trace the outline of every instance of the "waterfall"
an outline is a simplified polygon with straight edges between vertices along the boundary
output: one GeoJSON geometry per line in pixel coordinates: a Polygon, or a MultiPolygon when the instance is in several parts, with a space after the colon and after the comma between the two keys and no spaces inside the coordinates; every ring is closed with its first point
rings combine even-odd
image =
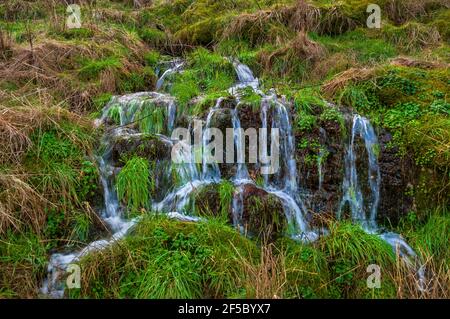
{"type": "Polygon", "coordinates": [[[170,66],[162,75],[157,81],[156,86],[156,90],[160,90],[162,87],[166,78],[172,74],[173,74],[180,71],[184,65],[184,61],[178,60],[180,59],[176,59],[170,62],[170,66]]]}
{"type": "MultiPolygon", "coordinates": [[[[247,66],[234,59],[233,63],[239,82],[229,90],[231,93],[238,97],[239,95],[238,90],[249,87],[262,97],[260,114],[263,132],[267,132],[268,126],[268,111],[272,110],[272,120],[271,129],[278,129],[280,134],[279,148],[282,165],[275,175],[273,184],[271,183],[269,174],[263,174],[264,182],[263,189],[269,193],[277,197],[283,205],[285,215],[292,231],[292,238],[303,241],[313,241],[318,238],[318,234],[310,229],[306,220],[307,211],[299,194],[299,188],[297,184],[297,173],[295,155],[295,142],[287,108],[284,100],[279,101],[273,89],[268,96],[259,89],[259,81],[247,66]]],[[[239,164],[235,180],[239,183],[244,182],[254,184],[254,182],[249,179],[246,164],[239,164]]],[[[243,209],[240,203],[239,191],[243,188],[237,188],[238,194],[234,196],[233,208],[233,213],[235,218],[239,218],[240,211],[243,209]]],[[[240,144],[241,138],[235,136],[235,141],[237,149],[245,153],[245,148],[240,144]]],[[[233,122],[233,126],[236,133],[236,128],[240,126],[239,118],[235,115],[233,122]]],[[[267,150],[267,134],[262,136],[263,143],[259,146],[267,150]]],[[[276,143],[272,139],[270,143],[276,143]]],[[[238,150],[238,160],[240,156],[238,150]]]]}
{"type": "MultiPolygon", "coordinates": [[[[202,135],[190,121],[188,132],[200,136],[199,145],[188,143],[170,138],[164,134],[171,135],[177,120],[177,104],[172,96],[156,92],[141,92],[127,95],[115,97],[106,105],[100,118],[96,122],[96,126],[105,125],[105,133],[101,140],[102,153],[97,158],[104,198],[104,208],[100,215],[112,232],[111,238],[95,241],[79,251],[68,254],[55,253],[50,257],[47,279],[43,282],[42,292],[56,298],[61,298],[64,294],[64,286],[60,281],[68,265],[77,261],[90,252],[105,248],[124,236],[137,223],[138,219],[128,220],[124,218],[124,210],[118,199],[115,184],[115,177],[120,167],[115,167],[112,154],[116,141],[120,138],[134,138],[139,139],[147,135],[139,131],[137,123],[144,119],[139,114],[143,111],[160,107],[164,108],[166,122],[162,132],[155,132],[154,136],[172,147],[172,162],[160,172],[165,178],[170,179],[174,169],[181,183],[167,192],[161,200],[151,202],[154,211],[167,213],[168,217],[188,221],[200,221],[198,217],[190,216],[189,206],[193,192],[205,186],[222,181],[219,163],[210,160],[209,144],[212,137],[210,129],[214,123],[215,116],[221,111],[231,112],[231,122],[233,129],[233,144],[237,157],[236,171],[232,180],[236,187],[233,196],[231,213],[234,226],[243,231],[242,221],[244,210],[244,190],[247,183],[257,187],[251,178],[245,160],[245,144],[238,108],[230,109],[221,108],[224,98],[219,98],[214,106],[208,111],[202,135]],[[200,148],[202,152],[201,163],[196,162],[196,152],[200,148]],[[175,142],[179,147],[174,150],[175,142]]],[[[273,174],[263,173],[263,184],[260,188],[277,198],[282,205],[285,216],[289,226],[289,234],[293,239],[310,243],[318,238],[320,232],[311,228],[308,221],[308,213],[302,197],[302,190],[299,184],[295,154],[296,146],[288,105],[284,98],[279,98],[272,89],[267,95],[259,88],[259,80],[255,78],[249,67],[236,60],[232,60],[239,81],[228,90],[239,102],[240,90],[248,87],[261,96],[260,114],[262,133],[260,137],[259,156],[263,163],[279,149],[279,169],[273,174]],[[270,143],[270,156],[266,149],[270,143]],[[270,137],[266,133],[270,128],[270,137]]],[[[349,204],[352,220],[362,226],[365,231],[377,234],[399,252],[401,257],[410,265],[418,265],[418,256],[398,234],[386,232],[382,233],[377,225],[376,220],[380,197],[381,176],[377,158],[379,150],[377,136],[370,122],[362,116],[354,115],[353,120],[350,141],[345,153],[345,174],[342,186],[343,196],[338,212],[339,219],[345,205],[349,204]],[[358,177],[356,141],[358,137],[363,140],[368,157],[368,184],[372,193],[365,199],[358,177]]],[[[160,90],[168,76],[181,70],[183,62],[176,60],[172,65],[158,80],[156,87],[160,90]]],[[[322,160],[324,154],[322,150],[317,161],[319,176],[319,192],[322,188],[322,160]]],[[[420,266],[418,273],[424,283],[424,269],[420,266]]]]}
{"type": "Polygon", "coordinates": [[[377,137],[371,124],[367,119],[359,115],[354,115],[350,143],[347,149],[345,159],[345,174],[343,184],[343,191],[344,195],[338,211],[338,217],[341,217],[342,209],[347,202],[350,206],[352,216],[352,220],[360,224],[366,231],[375,231],[377,228],[375,220],[379,202],[379,197],[381,177],[377,159],[379,147],[377,137]],[[358,134],[364,142],[366,151],[368,155],[368,181],[371,191],[371,199],[368,204],[366,209],[362,192],[358,177],[356,165],[355,142],[355,138],[358,134]]]}
{"type": "Polygon", "coordinates": [[[250,179],[245,161],[245,140],[243,139],[240,121],[237,110],[236,109],[232,111],[232,119],[234,142],[237,154],[237,169],[235,177],[235,183],[239,184],[251,181],[250,179]]]}
{"type": "Polygon", "coordinates": [[[216,104],[208,113],[205,126],[205,130],[203,134],[202,141],[202,146],[203,154],[202,158],[203,170],[203,179],[208,180],[212,180],[216,182],[220,181],[220,170],[218,164],[214,160],[214,159],[210,157],[210,151],[208,146],[211,138],[210,129],[212,129],[212,122],[214,114],[220,109],[221,102],[223,101],[223,98],[219,98],[216,103],[216,104]],[[204,155],[207,154],[207,156],[204,155]]]}
{"type": "Polygon", "coordinates": [[[357,114],[353,118],[350,142],[347,148],[345,159],[345,174],[343,184],[343,197],[337,214],[338,219],[341,219],[342,210],[347,202],[350,207],[353,222],[358,223],[367,233],[376,234],[383,240],[388,243],[399,256],[410,268],[414,269],[419,278],[419,289],[425,290],[425,269],[418,256],[400,235],[392,232],[384,232],[378,226],[376,220],[378,210],[380,195],[381,176],[378,162],[379,146],[377,136],[373,127],[368,119],[357,114]],[[355,149],[355,140],[358,135],[363,140],[368,157],[368,185],[370,186],[371,194],[366,206],[358,175],[356,161],[357,155],[355,149]]]}
{"type": "MultiPolygon", "coordinates": [[[[51,256],[49,262],[47,269],[48,274],[41,288],[41,292],[55,298],[62,298],[64,294],[64,285],[61,281],[61,277],[65,272],[69,264],[74,263],[78,261],[89,252],[105,248],[123,237],[136,223],[138,219],[127,220],[125,219],[118,199],[114,181],[116,169],[113,162],[112,155],[112,149],[117,138],[128,138],[135,137],[139,138],[143,136],[142,134],[133,130],[123,127],[134,122],[136,114],[141,110],[149,105],[162,104],[166,104],[169,116],[169,120],[167,124],[167,131],[171,131],[173,127],[174,115],[176,112],[176,106],[173,98],[169,96],[155,92],[141,92],[112,98],[105,107],[101,117],[96,122],[97,125],[103,125],[111,115],[111,109],[115,109],[120,118],[120,125],[106,130],[101,142],[103,153],[97,157],[101,183],[103,188],[104,206],[101,216],[112,232],[112,236],[108,239],[99,240],[91,243],[80,251],[68,254],[64,254],[56,253],[51,256]]],[[[168,140],[163,138],[164,142],[168,140]]]]}

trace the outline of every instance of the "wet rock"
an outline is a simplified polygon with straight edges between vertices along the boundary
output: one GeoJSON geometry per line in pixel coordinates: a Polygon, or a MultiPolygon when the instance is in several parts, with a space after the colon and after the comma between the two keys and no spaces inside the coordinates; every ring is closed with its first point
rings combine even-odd
{"type": "Polygon", "coordinates": [[[114,143],[112,153],[113,160],[119,167],[120,158],[133,156],[134,155],[146,158],[150,161],[166,160],[170,160],[172,146],[168,143],[164,141],[158,136],[138,133],[128,133],[130,134],[121,135],[114,137],[114,143]]]}
{"type": "MultiPolygon", "coordinates": [[[[246,234],[258,237],[264,240],[272,241],[282,235],[286,229],[287,223],[282,204],[277,197],[252,184],[247,184],[243,186],[242,194],[243,198],[243,208],[242,219],[240,223],[243,227],[246,234]]],[[[218,190],[218,184],[211,184],[203,187],[194,192],[194,206],[197,213],[201,216],[218,216],[222,210],[219,191],[218,190]]],[[[233,223],[232,207],[225,207],[229,214],[229,222],[233,223]]]]}
{"type": "Polygon", "coordinates": [[[250,234],[258,237],[264,240],[272,241],[283,234],[287,226],[287,222],[284,213],[282,204],[277,197],[251,184],[246,184],[243,188],[243,201],[244,207],[242,217],[242,224],[245,230],[250,234]]]}
{"type": "Polygon", "coordinates": [[[416,170],[413,160],[406,158],[401,158],[397,155],[398,151],[397,147],[388,146],[392,140],[392,136],[388,132],[382,131],[379,136],[380,147],[381,149],[379,160],[379,164],[381,176],[380,203],[378,211],[378,217],[380,221],[387,220],[391,223],[396,224],[402,216],[406,215],[413,205],[413,198],[405,193],[408,188],[408,184],[414,184],[417,174],[415,174],[416,170]]]}

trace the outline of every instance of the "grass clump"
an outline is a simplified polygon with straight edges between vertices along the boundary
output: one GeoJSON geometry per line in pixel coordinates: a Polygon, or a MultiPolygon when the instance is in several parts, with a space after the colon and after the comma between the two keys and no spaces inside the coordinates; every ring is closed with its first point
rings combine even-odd
{"type": "Polygon", "coordinates": [[[116,70],[122,67],[122,65],[118,58],[114,57],[107,57],[109,58],[94,60],[86,60],[82,62],[82,66],[79,70],[79,76],[85,80],[89,80],[97,78],[102,71],[108,71],[106,70],[112,71],[116,70]]]}
{"type": "Polygon", "coordinates": [[[233,183],[229,181],[225,180],[219,184],[218,188],[220,203],[221,210],[220,215],[223,216],[228,217],[228,214],[231,208],[231,203],[233,199],[234,187],[233,183]]]}
{"type": "Polygon", "coordinates": [[[136,117],[139,123],[139,128],[140,132],[149,134],[158,133],[162,133],[165,131],[166,117],[166,109],[162,107],[158,106],[153,103],[144,103],[139,111],[137,112],[136,117]]]}
{"type": "Polygon", "coordinates": [[[83,261],[82,286],[79,297],[108,298],[187,298],[241,296],[246,293],[242,289],[245,276],[239,262],[239,255],[252,264],[259,254],[254,244],[229,227],[214,219],[209,221],[196,224],[170,220],[162,216],[148,216],[141,221],[130,236],[106,250],[89,255],[83,261]]]}
{"type": "Polygon", "coordinates": [[[147,208],[149,203],[151,186],[149,176],[150,178],[150,171],[148,162],[146,159],[135,156],[126,161],[125,165],[116,177],[116,187],[119,200],[125,202],[129,210],[136,211],[142,208],[147,208]]]}
{"type": "Polygon", "coordinates": [[[210,52],[204,48],[200,48],[190,53],[187,57],[188,65],[182,73],[175,75],[174,83],[169,90],[171,94],[175,96],[182,105],[186,105],[193,97],[198,96],[202,92],[209,94],[215,92],[223,91],[229,88],[235,81],[236,76],[232,64],[221,56],[210,52]]]}

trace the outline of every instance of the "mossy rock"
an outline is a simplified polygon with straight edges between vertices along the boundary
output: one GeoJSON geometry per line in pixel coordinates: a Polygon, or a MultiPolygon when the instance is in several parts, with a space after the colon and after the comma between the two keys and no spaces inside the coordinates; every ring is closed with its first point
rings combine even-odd
{"type": "Polygon", "coordinates": [[[169,144],[165,143],[159,138],[153,135],[140,135],[136,136],[130,135],[132,136],[121,136],[116,138],[112,151],[113,160],[118,163],[124,158],[129,158],[134,155],[145,158],[152,162],[170,159],[171,147],[169,144]]]}
{"type": "Polygon", "coordinates": [[[243,199],[244,207],[242,219],[242,223],[245,230],[250,234],[258,237],[263,240],[271,241],[284,234],[287,227],[287,221],[285,217],[283,207],[281,201],[275,196],[251,184],[244,185],[243,194],[243,199]]]}

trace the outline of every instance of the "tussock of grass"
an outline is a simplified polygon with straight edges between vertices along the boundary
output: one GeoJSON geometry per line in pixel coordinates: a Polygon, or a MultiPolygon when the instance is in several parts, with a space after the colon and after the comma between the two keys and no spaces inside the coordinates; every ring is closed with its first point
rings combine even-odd
{"type": "Polygon", "coordinates": [[[223,297],[242,294],[240,280],[245,276],[238,262],[238,254],[246,259],[251,259],[258,254],[255,245],[227,226],[213,220],[206,223],[195,224],[172,221],[162,217],[146,217],[137,227],[133,234],[119,243],[105,250],[86,257],[83,261],[82,286],[80,296],[102,298],[114,297],[143,298],[180,298],[223,297]]]}
{"type": "Polygon", "coordinates": [[[141,208],[147,208],[150,197],[150,186],[151,186],[149,177],[150,173],[148,161],[146,159],[138,157],[134,157],[126,161],[126,163],[117,176],[116,183],[117,192],[119,200],[124,201],[129,209],[136,211],[141,208]]]}

